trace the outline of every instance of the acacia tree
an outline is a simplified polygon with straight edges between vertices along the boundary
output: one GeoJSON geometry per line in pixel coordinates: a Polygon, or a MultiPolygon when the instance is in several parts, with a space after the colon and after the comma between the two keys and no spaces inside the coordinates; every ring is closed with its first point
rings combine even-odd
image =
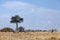
{"type": "Polygon", "coordinates": [[[16,15],[12,17],[11,16],[11,21],[9,22],[17,24],[16,25],[16,33],[18,30],[18,23],[19,23],[23,22],[23,18],[22,18],[17,15],[16,15]]]}

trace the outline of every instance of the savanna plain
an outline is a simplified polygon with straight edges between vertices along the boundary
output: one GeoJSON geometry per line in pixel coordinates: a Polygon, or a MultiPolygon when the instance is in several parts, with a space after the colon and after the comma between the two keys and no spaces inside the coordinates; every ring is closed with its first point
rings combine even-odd
{"type": "Polygon", "coordinates": [[[11,32],[0,32],[0,40],[60,40],[60,32],[58,31],[56,32],[21,32],[17,33],[11,32]]]}

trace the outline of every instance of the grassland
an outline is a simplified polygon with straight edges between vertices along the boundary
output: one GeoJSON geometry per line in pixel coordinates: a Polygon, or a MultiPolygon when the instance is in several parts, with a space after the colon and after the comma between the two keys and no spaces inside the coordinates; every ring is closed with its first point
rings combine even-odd
{"type": "Polygon", "coordinates": [[[0,40],[60,40],[60,32],[52,32],[54,33],[48,32],[21,32],[17,33],[9,32],[0,32],[0,40]]]}

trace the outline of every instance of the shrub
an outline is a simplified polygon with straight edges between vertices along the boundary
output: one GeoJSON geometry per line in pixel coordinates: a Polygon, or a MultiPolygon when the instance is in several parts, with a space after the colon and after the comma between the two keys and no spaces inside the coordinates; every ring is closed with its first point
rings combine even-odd
{"type": "Polygon", "coordinates": [[[14,30],[12,28],[6,27],[0,30],[2,32],[14,32],[14,30]]]}
{"type": "Polygon", "coordinates": [[[18,28],[19,33],[20,32],[24,32],[24,28],[22,26],[18,28]]]}

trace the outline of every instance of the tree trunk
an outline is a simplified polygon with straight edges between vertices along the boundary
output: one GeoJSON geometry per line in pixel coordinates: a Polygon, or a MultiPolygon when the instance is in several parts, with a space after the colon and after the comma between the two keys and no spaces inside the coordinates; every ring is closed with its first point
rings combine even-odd
{"type": "Polygon", "coordinates": [[[14,31],[18,32],[18,23],[16,23],[16,30],[14,31]]]}

